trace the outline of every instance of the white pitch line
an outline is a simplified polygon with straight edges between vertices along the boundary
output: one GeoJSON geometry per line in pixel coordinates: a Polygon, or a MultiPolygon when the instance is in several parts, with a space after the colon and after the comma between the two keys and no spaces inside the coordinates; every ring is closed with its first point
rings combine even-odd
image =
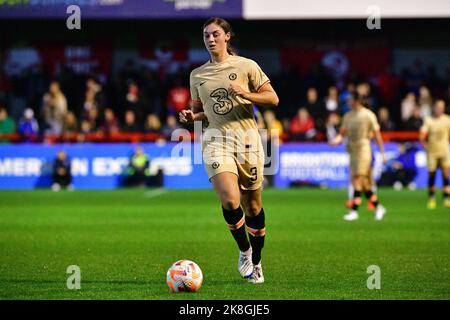
{"type": "Polygon", "coordinates": [[[167,192],[167,190],[163,188],[159,188],[146,192],[144,196],[147,198],[154,198],[159,196],[167,192]]]}

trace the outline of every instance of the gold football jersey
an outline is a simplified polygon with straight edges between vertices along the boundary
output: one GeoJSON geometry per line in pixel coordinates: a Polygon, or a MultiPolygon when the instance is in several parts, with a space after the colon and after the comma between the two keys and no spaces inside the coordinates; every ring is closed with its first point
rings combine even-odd
{"type": "Polygon", "coordinates": [[[191,99],[195,102],[201,102],[206,117],[208,125],[207,129],[215,129],[220,133],[214,136],[221,135],[225,141],[239,143],[235,138],[230,138],[230,133],[239,131],[258,130],[255,120],[252,102],[240,97],[233,97],[229,94],[228,89],[231,84],[238,85],[245,90],[251,92],[257,92],[265,83],[270,82],[268,78],[258,65],[253,60],[238,56],[230,56],[222,62],[217,63],[209,61],[192,71],[190,77],[190,83],[191,99]]]}
{"type": "Polygon", "coordinates": [[[429,154],[436,155],[445,155],[449,153],[449,147],[450,125],[450,116],[444,114],[439,117],[427,117],[425,118],[423,127],[428,134],[428,150],[429,154]]]}
{"type": "Polygon", "coordinates": [[[367,149],[371,150],[370,146],[370,142],[373,136],[372,132],[379,129],[379,125],[375,114],[370,110],[366,108],[362,108],[359,110],[351,110],[344,115],[342,127],[346,130],[346,135],[348,139],[347,146],[349,152],[358,152],[363,149],[367,150],[367,149]]]}

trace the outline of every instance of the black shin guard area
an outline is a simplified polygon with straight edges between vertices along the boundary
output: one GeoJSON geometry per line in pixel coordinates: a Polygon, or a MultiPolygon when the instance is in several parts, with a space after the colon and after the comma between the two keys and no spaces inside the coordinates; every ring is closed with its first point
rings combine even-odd
{"type": "Polygon", "coordinates": [[[354,193],[353,199],[353,203],[352,210],[353,210],[357,211],[361,202],[361,194],[362,192],[358,190],[355,190],[354,193]]]}
{"type": "Polygon", "coordinates": [[[428,181],[428,193],[429,197],[433,197],[435,193],[435,182],[436,172],[429,172],[428,181]]]}
{"type": "Polygon", "coordinates": [[[265,218],[264,211],[262,208],[260,212],[256,217],[250,217],[246,216],[246,220],[247,230],[249,235],[249,239],[252,247],[252,260],[253,264],[258,264],[261,259],[261,253],[264,246],[265,232],[265,218]]]}
{"type": "Polygon", "coordinates": [[[250,248],[250,244],[245,231],[244,223],[240,224],[241,220],[245,217],[241,206],[234,210],[227,210],[222,207],[223,214],[224,218],[227,223],[231,233],[241,251],[246,251],[250,248]]]}

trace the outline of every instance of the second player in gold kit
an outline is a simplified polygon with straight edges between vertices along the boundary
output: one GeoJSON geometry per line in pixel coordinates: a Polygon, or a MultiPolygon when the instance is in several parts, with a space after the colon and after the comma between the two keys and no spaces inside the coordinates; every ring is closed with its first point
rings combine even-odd
{"type": "Polygon", "coordinates": [[[420,139],[427,153],[427,162],[429,178],[428,179],[428,193],[429,197],[428,204],[428,209],[433,209],[436,207],[435,192],[435,181],[437,169],[441,169],[443,181],[443,192],[444,204],[446,207],[450,207],[450,201],[449,196],[450,192],[449,179],[450,157],[449,143],[450,133],[450,116],[445,114],[445,102],[442,100],[437,100],[434,105],[432,116],[425,118],[424,123],[420,130],[420,139]]]}
{"type": "Polygon", "coordinates": [[[366,108],[362,108],[361,110],[352,110],[346,113],[344,116],[341,128],[346,131],[347,141],[347,150],[350,156],[350,170],[352,175],[357,175],[369,177],[371,168],[372,154],[371,140],[373,131],[380,129],[375,114],[366,108]]]}
{"type": "Polygon", "coordinates": [[[343,142],[344,137],[347,137],[347,150],[350,160],[350,172],[352,184],[354,191],[351,210],[348,214],[344,216],[345,220],[350,221],[358,219],[358,209],[362,199],[361,198],[363,192],[368,200],[372,203],[375,208],[375,220],[381,220],[387,211],[378,201],[377,195],[373,191],[371,175],[372,150],[371,143],[372,138],[375,138],[384,162],[385,158],[383,142],[381,137],[379,124],[374,113],[368,109],[362,104],[361,100],[356,91],[350,95],[348,102],[351,108],[344,116],[340,132],[329,144],[336,145],[343,142]]]}

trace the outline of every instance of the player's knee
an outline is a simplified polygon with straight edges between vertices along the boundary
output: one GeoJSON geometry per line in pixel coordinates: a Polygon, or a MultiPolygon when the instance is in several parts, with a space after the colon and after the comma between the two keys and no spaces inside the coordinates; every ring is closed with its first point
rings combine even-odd
{"type": "Polygon", "coordinates": [[[261,204],[257,201],[251,201],[248,203],[246,203],[243,205],[245,214],[248,216],[252,217],[256,216],[260,213],[261,209],[261,204]]]}
{"type": "Polygon", "coordinates": [[[231,196],[232,195],[226,194],[222,194],[221,197],[222,206],[227,210],[233,210],[237,209],[240,205],[240,203],[239,198],[231,196]]]}

